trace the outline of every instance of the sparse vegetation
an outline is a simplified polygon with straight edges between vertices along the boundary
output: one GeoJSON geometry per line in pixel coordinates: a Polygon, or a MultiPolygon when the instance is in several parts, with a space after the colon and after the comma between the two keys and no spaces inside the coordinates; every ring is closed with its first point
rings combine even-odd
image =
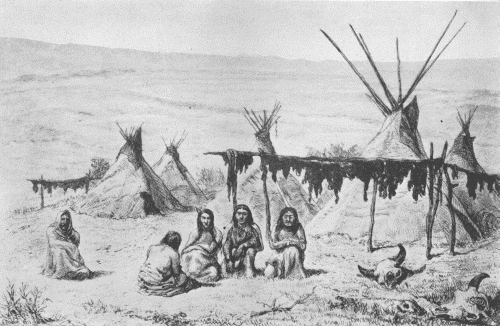
{"type": "Polygon", "coordinates": [[[2,324],[6,323],[7,324],[42,324],[50,322],[54,320],[53,318],[44,317],[43,314],[46,307],[46,303],[51,300],[47,298],[43,298],[42,291],[38,288],[36,286],[30,289],[27,284],[23,283],[18,287],[16,288],[15,284],[9,281],[8,285],[3,295],[2,312],[0,316],[2,319],[2,324]]]}
{"type": "Polygon", "coordinates": [[[335,157],[342,157],[346,158],[359,156],[361,153],[361,149],[358,145],[354,145],[350,147],[346,147],[345,143],[339,143],[335,144],[331,143],[329,147],[324,148],[323,150],[319,150],[308,146],[308,152],[307,156],[316,156],[328,158],[335,157]]]}
{"type": "Polygon", "coordinates": [[[224,174],[221,169],[209,168],[204,168],[199,172],[197,174],[197,182],[201,189],[207,197],[210,200],[214,199],[217,192],[219,192],[225,185],[225,178],[224,174]]]}
{"type": "Polygon", "coordinates": [[[108,170],[110,166],[110,164],[106,159],[102,158],[93,158],[91,161],[91,168],[90,175],[92,179],[101,179],[105,174],[108,170]]]}
{"type": "Polygon", "coordinates": [[[123,309],[117,306],[113,305],[109,305],[104,303],[99,299],[96,301],[91,299],[82,304],[82,305],[88,314],[103,314],[110,313],[122,315],[131,318],[135,318],[140,319],[146,321],[150,321],[154,324],[158,324],[174,326],[185,326],[192,325],[191,321],[186,319],[186,314],[182,312],[175,314],[171,315],[159,313],[155,311],[147,311],[144,313],[139,313],[136,311],[123,311],[123,309]]]}
{"type": "Polygon", "coordinates": [[[14,209],[14,214],[19,215],[30,213],[39,209],[38,205],[37,207],[23,207],[18,209],[14,209]]]}
{"type": "Polygon", "coordinates": [[[119,306],[109,305],[102,303],[100,299],[94,302],[95,301],[91,299],[87,301],[82,305],[85,310],[90,314],[102,314],[106,313],[111,312],[116,314],[122,312],[122,310],[119,306]]]}
{"type": "Polygon", "coordinates": [[[144,315],[131,312],[126,313],[127,316],[131,318],[136,318],[147,321],[151,321],[153,324],[157,324],[173,326],[188,326],[194,324],[190,320],[186,319],[187,315],[185,313],[181,312],[171,315],[150,311],[146,311],[147,315],[144,315]]]}

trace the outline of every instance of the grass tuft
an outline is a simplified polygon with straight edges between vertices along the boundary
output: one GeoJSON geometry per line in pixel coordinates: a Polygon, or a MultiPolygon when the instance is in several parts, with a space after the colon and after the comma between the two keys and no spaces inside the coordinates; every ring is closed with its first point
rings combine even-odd
{"type": "Polygon", "coordinates": [[[2,312],[0,316],[3,319],[2,324],[44,324],[55,320],[51,318],[44,317],[43,314],[46,308],[46,303],[51,300],[43,297],[41,290],[36,286],[30,289],[27,284],[23,283],[18,287],[16,288],[15,284],[9,281],[3,297],[3,303],[1,304],[2,312]]]}

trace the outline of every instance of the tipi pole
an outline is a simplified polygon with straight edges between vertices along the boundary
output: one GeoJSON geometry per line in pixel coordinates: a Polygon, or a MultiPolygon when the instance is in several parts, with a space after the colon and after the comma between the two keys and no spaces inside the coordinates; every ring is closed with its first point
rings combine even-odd
{"type": "Polygon", "coordinates": [[[452,202],[453,198],[453,187],[454,187],[452,183],[446,167],[444,167],[444,173],[446,178],[448,190],[447,199],[447,204],[450,216],[451,222],[450,238],[449,249],[449,254],[451,255],[455,255],[454,251],[456,240],[456,219],[454,210],[452,202]]]}
{"type": "Polygon", "coordinates": [[[91,179],[91,170],[89,170],[86,181],[85,186],[85,192],[88,193],[90,183],[91,179]]]}
{"type": "Polygon", "coordinates": [[[372,199],[370,211],[370,222],[368,238],[367,245],[367,251],[369,252],[373,252],[373,248],[372,243],[374,226],[375,218],[375,212],[376,202],[377,192],[378,180],[374,177],[373,182],[372,199]]]}
{"type": "Polygon", "coordinates": [[[271,249],[274,249],[274,244],[272,240],[271,223],[270,201],[269,198],[267,188],[267,172],[268,172],[267,168],[265,164],[261,164],[262,175],[263,187],[264,196],[265,200],[266,220],[266,235],[269,245],[271,249]]]}
{"type": "Polygon", "coordinates": [[[281,189],[280,185],[279,184],[278,182],[277,190],[284,202],[286,207],[291,207],[291,206],[288,200],[285,196],[285,195],[281,189]]]}
{"type": "Polygon", "coordinates": [[[40,208],[43,209],[44,207],[44,194],[43,187],[44,189],[43,184],[43,175],[41,175],[41,180],[40,178],[41,184],[40,182],[41,187],[40,188],[41,204],[40,208]]]}
{"type": "Polygon", "coordinates": [[[428,212],[426,216],[426,232],[427,242],[426,255],[427,259],[431,259],[432,237],[431,223],[432,213],[434,201],[434,174],[433,151],[433,144],[431,141],[430,148],[430,153],[429,176],[429,186],[428,190],[429,202],[429,208],[428,212]]]}
{"type": "Polygon", "coordinates": [[[398,100],[398,104],[402,105],[402,91],[401,72],[401,65],[399,49],[399,45],[398,38],[396,38],[396,44],[397,56],[398,66],[397,64],[398,77],[399,93],[398,100]]]}
{"type": "MultiPolygon", "coordinates": [[[[434,187],[436,172],[434,162],[431,163],[430,168],[432,170],[431,179],[431,183],[429,191],[430,203],[429,211],[427,217],[426,221],[427,237],[427,247],[426,256],[428,260],[432,258],[431,252],[432,246],[432,234],[435,217],[437,213],[438,205],[439,207],[442,191],[442,181],[444,164],[443,163],[446,156],[448,145],[446,141],[442,152],[440,165],[437,171],[437,178],[436,187],[434,187]],[[436,190],[434,195],[434,189],[436,190]]],[[[431,160],[432,162],[433,152],[433,145],[431,142],[431,160]]]]}
{"type": "Polygon", "coordinates": [[[232,198],[233,206],[233,212],[235,212],[237,208],[238,204],[237,199],[237,183],[236,181],[233,185],[232,191],[233,193],[233,200],[232,198]]]}

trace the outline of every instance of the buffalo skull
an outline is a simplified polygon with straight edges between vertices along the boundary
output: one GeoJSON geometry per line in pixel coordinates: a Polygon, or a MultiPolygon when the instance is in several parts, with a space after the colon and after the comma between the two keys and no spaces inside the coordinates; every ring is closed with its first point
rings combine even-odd
{"type": "Polygon", "coordinates": [[[451,320],[469,323],[476,323],[489,322],[489,324],[495,324],[490,318],[487,313],[490,311],[489,299],[486,294],[478,291],[478,289],[482,280],[490,276],[484,272],[472,278],[465,291],[457,290],[452,302],[446,305],[437,307],[432,310],[435,317],[442,319],[451,320]]]}
{"type": "Polygon", "coordinates": [[[377,282],[379,284],[389,288],[393,288],[409,277],[417,273],[419,273],[425,270],[425,265],[417,270],[411,270],[401,266],[405,259],[406,255],[406,249],[400,244],[398,244],[399,252],[396,256],[383,260],[377,264],[376,269],[366,269],[358,265],[358,269],[362,275],[377,282]]]}

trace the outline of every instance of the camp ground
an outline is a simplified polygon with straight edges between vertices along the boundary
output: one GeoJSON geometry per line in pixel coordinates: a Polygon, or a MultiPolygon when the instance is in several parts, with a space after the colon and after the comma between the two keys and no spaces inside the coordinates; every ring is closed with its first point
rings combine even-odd
{"type": "MultiPolygon", "coordinates": [[[[234,4],[171,4],[172,14],[165,16],[165,7],[145,1],[141,6],[122,5],[132,11],[127,15],[110,4],[62,4],[54,26],[67,20],[64,11],[80,29],[80,11],[93,20],[105,9],[113,23],[90,25],[107,27],[100,40],[105,43],[115,23],[128,35],[114,34],[113,39],[148,45],[146,35],[175,48],[166,51],[121,49],[128,46],[59,44],[16,38],[0,38],[0,111],[2,160],[2,253],[0,257],[0,324],[95,325],[495,325],[500,324],[500,147],[497,135],[500,124],[499,83],[500,61],[477,42],[486,39],[499,8],[491,3],[466,4],[357,3],[234,4]],[[174,25],[183,17],[183,28],[159,32],[134,16],[146,17],[154,11],[161,26],[174,25]],[[240,24],[257,29],[234,36],[228,30],[242,31],[240,24]],[[301,59],[308,53],[322,59],[301,59]],[[224,49],[241,52],[226,56],[224,49]],[[349,14],[355,9],[363,19],[349,14]],[[126,19],[134,29],[121,25],[126,19]]],[[[26,18],[34,14],[25,7],[26,18]]]]}

